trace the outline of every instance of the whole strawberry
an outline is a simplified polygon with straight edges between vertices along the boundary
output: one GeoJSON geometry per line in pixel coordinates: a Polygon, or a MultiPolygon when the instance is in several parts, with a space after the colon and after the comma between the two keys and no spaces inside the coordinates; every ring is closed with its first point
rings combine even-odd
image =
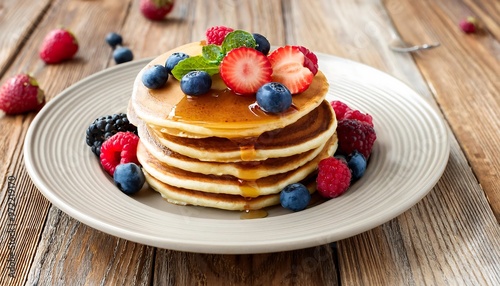
{"type": "Polygon", "coordinates": [[[77,52],[79,47],[78,42],[76,38],[72,33],[65,29],[56,29],[49,32],[44,39],[40,48],[39,55],[44,62],[48,64],[53,64],[61,62],[65,60],[71,59],[77,52]]]}
{"type": "Polygon", "coordinates": [[[0,109],[4,111],[7,114],[16,114],[38,110],[42,107],[45,102],[45,98],[43,90],[39,88],[37,81],[32,77],[26,74],[19,74],[7,80],[0,88],[0,109]]]}
{"type": "Polygon", "coordinates": [[[147,18],[151,20],[155,20],[156,21],[164,19],[167,14],[170,13],[174,6],[174,0],[140,0],[140,10],[143,15],[147,18]]]}

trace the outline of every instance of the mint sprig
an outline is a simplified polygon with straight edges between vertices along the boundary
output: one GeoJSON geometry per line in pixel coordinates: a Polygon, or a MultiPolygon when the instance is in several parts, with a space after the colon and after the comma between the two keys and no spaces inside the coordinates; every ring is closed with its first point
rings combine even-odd
{"type": "Polygon", "coordinates": [[[236,30],[227,34],[221,46],[222,48],[223,53],[226,54],[231,50],[237,48],[245,46],[245,47],[254,48],[256,47],[256,42],[252,34],[248,32],[241,30],[236,30]]]}
{"type": "Polygon", "coordinates": [[[178,80],[181,80],[184,75],[192,71],[205,71],[211,76],[215,74],[219,73],[219,63],[214,63],[207,60],[201,55],[187,58],[181,61],[176,65],[172,71],[172,75],[178,80]]]}
{"type": "Polygon", "coordinates": [[[180,61],[174,68],[172,71],[173,76],[178,80],[181,80],[183,76],[191,71],[206,71],[211,76],[218,73],[220,64],[227,53],[236,48],[243,47],[256,48],[256,42],[251,33],[241,30],[236,30],[227,34],[221,46],[211,44],[202,47],[202,55],[198,56],[190,57],[180,61]]]}
{"type": "Polygon", "coordinates": [[[203,46],[202,49],[202,54],[205,59],[209,61],[217,64],[221,62],[224,55],[220,46],[219,46],[213,44],[209,44],[211,45],[203,46]]]}

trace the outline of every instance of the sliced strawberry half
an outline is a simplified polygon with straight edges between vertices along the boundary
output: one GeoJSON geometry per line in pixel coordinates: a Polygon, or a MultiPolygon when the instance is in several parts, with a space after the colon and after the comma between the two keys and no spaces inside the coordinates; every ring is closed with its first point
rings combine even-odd
{"type": "Polygon", "coordinates": [[[318,71],[318,59],[316,55],[308,49],[305,47],[301,46],[297,46],[299,49],[304,55],[305,56],[303,65],[309,69],[314,74],[312,75],[316,75],[318,71]]]}
{"type": "Polygon", "coordinates": [[[244,95],[250,95],[255,94],[262,85],[271,81],[272,70],[271,65],[267,57],[260,52],[252,48],[245,47],[241,47],[232,50],[225,56],[220,65],[220,75],[226,85],[237,94],[244,95]]]}
{"type": "Polygon", "coordinates": [[[314,77],[314,75],[308,67],[304,67],[304,55],[297,46],[282,46],[271,53],[268,57],[273,70],[272,77],[273,81],[282,83],[289,89],[292,94],[296,94],[305,91],[310,85],[314,77]]]}

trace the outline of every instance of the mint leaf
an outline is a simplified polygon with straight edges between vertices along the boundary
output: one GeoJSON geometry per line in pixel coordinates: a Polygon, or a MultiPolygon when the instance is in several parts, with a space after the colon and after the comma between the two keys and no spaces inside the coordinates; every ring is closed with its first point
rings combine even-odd
{"type": "Polygon", "coordinates": [[[219,73],[219,64],[210,62],[201,55],[197,56],[191,57],[185,59],[181,61],[176,65],[172,71],[173,76],[178,80],[181,80],[183,76],[191,71],[205,71],[211,76],[215,74],[219,73]]]}
{"type": "Polygon", "coordinates": [[[224,56],[221,47],[216,45],[210,44],[211,45],[203,46],[202,49],[202,54],[204,58],[210,62],[219,63],[221,63],[220,62],[224,56]]]}
{"type": "Polygon", "coordinates": [[[228,33],[225,38],[221,46],[222,48],[222,52],[225,54],[231,50],[240,47],[244,46],[246,47],[255,48],[256,44],[256,42],[252,34],[248,32],[241,30],[235,30],[235,31],[228,33]]]}

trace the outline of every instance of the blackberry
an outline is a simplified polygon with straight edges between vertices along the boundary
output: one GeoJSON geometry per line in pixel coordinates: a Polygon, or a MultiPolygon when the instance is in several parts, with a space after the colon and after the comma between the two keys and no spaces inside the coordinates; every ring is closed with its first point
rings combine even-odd
{"type": "Polygon", "coordinates": [[[137,135],[137,127],[130,123],[125,113],[112,114],[114,115],[103,116],[95,119],[93,123],[88,126],[86,133],[86,141],[87,145],[91,147],[92,152],[99,157],[100,153],[101,146],[104,141],[118,132],[122,131],[125,132],[127,131],[132,132],[137,135]]]}

